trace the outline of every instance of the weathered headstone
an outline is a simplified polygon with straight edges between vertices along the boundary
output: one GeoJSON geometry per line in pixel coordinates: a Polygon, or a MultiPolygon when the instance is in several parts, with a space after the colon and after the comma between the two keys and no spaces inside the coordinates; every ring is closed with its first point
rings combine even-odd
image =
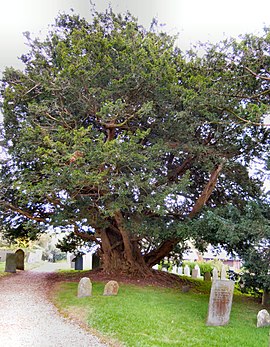
{"type": "Polygon", "coordinates": [[[190,267],[187,265],[185,265],[184,270],[184,275],[190,277],[190,267]]]}
{"type": "Polygon", "coordinates": [[[184,293],[189,292],[190,288],[190,286],[188,285],[184,285],[186,286],[182,286],[182,292],[184,293]]]}
{"type": "Polygon", "coordinates": [[[5,268],[5,272],[17,273],[16,272],[16,257],[15,253],[7,253],[6,256],[5,268]]]}
{"type": "Polygon", "coordinates": [[[92,284],[90,279],[86,277],[83,277],[79,282],[78,288],[78,292],[77,295],[79,298],[91,296],[92,294],[92,284]]]}
{"type": "Polygon", "coordinates": [[[23,250],[22,249],[18,249],[15,253],[16,257],[16,269],[20,270],[24,270],[24,264],[25,254],[23,250]]]}
{"type": "Polygon", "coordinates": [[[113,296],[118,294],[119,286],[117,282],[115,281],[110,281],[105,285],[103,295],[106,296],[113,296]]]}
{"type": "Polygon", "coordinates": [[[222,265],[221,272],[221,280],[226,280],[227,278],[227,274],[225,265],[222,265]]]}
{"type": "Polygon", "coordinates": [[[196,271],[197,269],[197,276],[198,278],[201,277],[200,268],[198,264],[196,264],[194,268],[196,271]]]}
{"type": "Polygon", "coordinates": [[[264,310],[260,310],[257,315],[257,325],[258,329],[260,327],[265,327],[270,326],[270,315],[266,309],[262,309],[264,310]]]}
{"type": "Polygon", "coordinates": [[[198,272],[195,268],[193,269],[192,270],[192,278],[197,279],[198,277],[198,272]]]}
{"type": "Polygon", "coordinates": [[[216,267],[215,267],[212,272],[213,276],[212,277],[212,281],[218,280],[218,271],[216,267]]]}
{"type": "Polygon", "coordinates": [[[205,272],[204,275],[204,280],[207,281],[211,281],[211,273],[209,272],[205,272]]]}
{"type": "Polygon", "coordinates": [[[214,281],[213,280],[211,290],[208,310],[207,325],[212,326],[221,326],[226,325],[229,321],[232,303],[234,287],[234,281],[228,280],[218,280],[218,279],[214,281]]]}

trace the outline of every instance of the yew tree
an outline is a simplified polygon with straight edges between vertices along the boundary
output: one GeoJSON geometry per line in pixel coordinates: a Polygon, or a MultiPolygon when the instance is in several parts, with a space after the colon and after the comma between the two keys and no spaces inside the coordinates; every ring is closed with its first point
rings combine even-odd
{"type": "Polygon", "coordinates": [[[71,236],[98,245],[104,271],[118,271],[147,274],[151,268],[188,238],[200,238],[200,233],[190,228],[190,219],[199,218],[204,205],[213,208],[229,203],[238,206],[260,194],[261,180],[250,178],[249,167],[255,158],[262,158],[269,148],[269,133],[262,123],[268,108],[269,94],[269,63],[267,33],[260,39],[249,35],[240,42],[233,40],[205,48],[205,55],[198,55],[193,51],[185,56],[175,44],[175,38],[164,33],[154,22],[149,30],[144,29],[131,14],[117,15],[110,10],[103,13],[94,13],[91,23],[75,15],[60,15],[45,39],[33,39],[27,34],[29,53],[20,57],[26,66],[23,71],[7,67],[3,75],[1,91],[3,116],[2,145],[8,154],[1,164],[1,222],[7,232],[22,230],[32,236],[50,226],[73,231],[71,236]]]}

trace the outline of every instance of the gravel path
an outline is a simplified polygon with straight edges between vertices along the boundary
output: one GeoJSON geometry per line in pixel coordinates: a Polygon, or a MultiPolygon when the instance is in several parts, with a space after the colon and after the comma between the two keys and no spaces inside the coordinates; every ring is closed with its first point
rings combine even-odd
{"type": "Polygon", "coordinates": [[[0,282],[0,345],[7,347],[75,347],[106,347],[97,338],[58,314],[56,308],[47,300],[46,295],[47,275],[45,271],[49,271],[54,270],[52,264],[48,264],[44,267],[31,271],[20,271],[13,275],[2,278],[0,282]]]}

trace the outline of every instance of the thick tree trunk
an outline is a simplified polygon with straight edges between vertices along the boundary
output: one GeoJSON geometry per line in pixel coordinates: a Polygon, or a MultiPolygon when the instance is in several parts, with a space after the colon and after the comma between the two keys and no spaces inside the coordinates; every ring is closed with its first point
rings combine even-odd
{"type": "MultiPolygon", "coordinates": [[[[177,244],[177,243],[181,241],[178,237],[168,239],[163,242],[155,249],[143,256],[141,253],[138,241],[132,240],[130,232],[126,227],[124,216],[120,210],[115,212],[114,216],[110,221],[110,226],[105,229],[100,231],[102,263],[103,270],[108,273],[118,273],[135,274],[145,276],[152,274],[151,268],[158,263],[172,251],[177,244]]],[[[221,171],[223,167],[223,163],[219,163],[213,170],[208,181],[187,217],[192,218],[196,216],[201,210],[211,195],[214,189],[221,171]]]]}
{"type": "Polygon", "coordinates": [[[137,241],[132,241],[131,237],[125,227],[121,213],[119,211],[115,219],[116,226],[111,226],[105,229],[100,231],[101,243],[101,249],[102,267],[104,272],[113,274],[114,273],[122,273],[128,275],[134,275],[143,277],[148,276],[152,274],[151,268],[149,268],[145,262],[138,246],[137,241]]]}
{"type": "Polygon", "coordinates": [[[144,260],[148,267],[151,267],[159,263],[160,263],[160,261],[172,251],[176,245],[180,240],[175,238],[173,239],[169,239],[160,244],[160,246],[156,249],[147,254],[145,254],[144,259],[144,260]]]}

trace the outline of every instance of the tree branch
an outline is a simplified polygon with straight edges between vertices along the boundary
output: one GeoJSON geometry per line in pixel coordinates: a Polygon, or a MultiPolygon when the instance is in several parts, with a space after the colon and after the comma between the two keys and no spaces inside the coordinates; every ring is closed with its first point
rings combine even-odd
{"type": "Polygon", "coordinates": [[[196,202],[188,216],[189,218],[193,218],[195,215],[199,213],[210,197],[214,189],[217,182],[217,180],[224,166],[224,162],[223,162],[218,165],[215,168],[212,172],[209,180],[196,202]]]}
{"type": "Polygon", "coordinates": [[[24,216],[29,219],[34,220],[38,222],[45,222],[45,218],[41,217],[35,216],[31,214],[27,211],[25,211],[9,203],[4,203],[4,207],[8,209],[18,213],[24,216]]]}

